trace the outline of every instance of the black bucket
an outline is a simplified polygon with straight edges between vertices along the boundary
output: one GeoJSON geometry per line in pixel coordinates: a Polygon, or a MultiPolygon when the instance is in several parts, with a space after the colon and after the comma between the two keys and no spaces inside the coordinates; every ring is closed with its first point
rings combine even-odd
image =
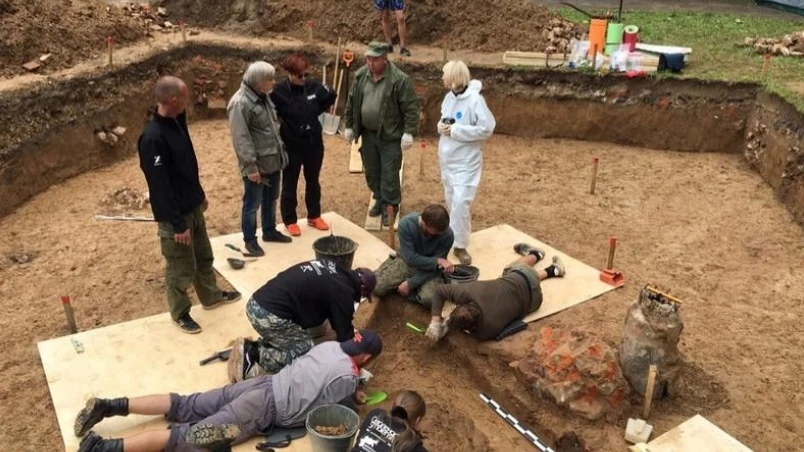
{"type": "Polygon", "coordinates": [[[447,276],[447,278],[451,284],[461,284],[470,282],[477,281],[479,274],[479,268],[470,265],[457,264],[453,273],[447,276]]]}
{"type": "Polygon", "coordinates": [[[335,261],[337,265],[343,268],[351,270],[355,253],[358,247],[357,243],[347,237],[330,235],[331,236],[322,237],[316,240],[313,244],[313,248],[315,253],[316,259],[327,259],[335,261]]]}

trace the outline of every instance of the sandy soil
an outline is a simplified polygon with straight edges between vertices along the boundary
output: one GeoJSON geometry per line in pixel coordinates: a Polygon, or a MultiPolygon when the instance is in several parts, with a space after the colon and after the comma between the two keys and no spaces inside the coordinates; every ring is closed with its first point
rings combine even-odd
{"type": "MultiPolygon", "coordinates": [[[[804,271],[804,233],[774,199],[770,188],[737,156],[714,154],[683,154],[563,140],[526,140],[496,135],[487,146],[483,180],[473,212],[475,230],[505,222],[594,266],[604,265],[608,235],[616,235],[620,241],[615,265],[626,274],[627,287],[545,320],[541,324],[585,327],[597,331],[613,345],[618,342],[627,306],[636,299],[638,288],[648,282],[669,286],[685,303],[686,325],[680,346],[700,378],[691,382],[686,398],[693,399],[703,386],[722,385],[722,390],[701,392],[701,397],[714,394],[718,400],[699,400],[700,408],[711,420],[756,450],[784,450],[804,433],[804,402],[800,380],[804,333],[800,319],[804,310],[804,280],[793,276],[804,271]],[[597,196],[587,195],[591,157],[601,156],[597,196]]],[[[0,361],[0,443],[10,450],[61,450],[61,441],[35,342],[67,333],[58,296],[71,295],[81,330],[113,324],[165,311],[163,267],[153,224],[93,221],[93,214],[122,211],[102,202],[119,189],[146,190],[136,156],[101,170],[76,177],[49,189],[0,221],[0,301],[3,357],[0,361]]],[[[444,356],[402,338],[395,359],[408,363],[397,369],[391,355],[377,367],[394,371],[377,378],[386,391],[420,386],[436,408],[427,428],[433,450],[447,450],[456,434],[470,447],[504,450],[518,440],[490,417],[476,413],[476,400],[469,402],[470,383],[463,374],[448,392],[438,383],[453,377],[454,365],[437,365],[444,356]],[[487,439],[470,437],[472,419],[486,426],[487,439]],[[429,357],[436,361],[420,366],[410,365],[429,357]],[[440,435],[441,424],[455,427],[440,435]]],[[[199,155],[202,181],[210,199],[208,223],[211,236],[238,231],[241,190],[225,121],[193,123],[191,130],[199,155]]],[[[366,191],[361,175],[348,175],[348,146],[340,139],[327,137],[327,153],[323,173],[324,211],[334,210],[359,225],[364,220],[366,191]]],[[[418,172],[419,146],[407,156],[403,213],[442,199],[434,142],[430,140],[421,177],[418,172]]],[[[578,423],[579,429],[590,433],[590,450],[613,450],[623,447],[618,426],[578,423]]],[[[682,410],[672,402],[658,405],[653,415],[659,433],[682,421],[695,406],[682,410]]],[[[145,210],[121,209],[133,215],[151,215],[145,210]]],[[[539,410],[532,419],[546,422],[539,410]]]]}

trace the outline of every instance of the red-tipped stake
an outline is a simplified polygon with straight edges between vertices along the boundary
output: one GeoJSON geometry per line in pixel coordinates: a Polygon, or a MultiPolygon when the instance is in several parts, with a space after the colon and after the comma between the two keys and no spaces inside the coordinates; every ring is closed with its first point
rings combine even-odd
{"type": "Polygon", "coordinates": [[[424,176],[424,161],[426,149],[426,142],[422,141],[421,144],[421,149],[419,163],[419,176],[422,177],[424,176]]]}
{"type": "Polygon", "coordinates": [[[180,20],[178,24],[181,31],[182,37],[182,41],[185,42],[186,42],[186,37],[185,24],[184,22],[180,20]]]}
{"type": "Polygon", "coordinates": [[[113,63],[113,44],[114,40],[113,37],[109,36],[106,38],[106,42],[108,51],[108,64],[111,66],[113,63]]]}
{"type": "Polygon", "coordinates": [[[62,305],[64,309],[67,320],[68,326],[70,330],[71,334],[77,333],[77,327],[75,322],[74,313],[73,309],[71,305],[69,296],[62,296],[61,299],[62,305]]]}

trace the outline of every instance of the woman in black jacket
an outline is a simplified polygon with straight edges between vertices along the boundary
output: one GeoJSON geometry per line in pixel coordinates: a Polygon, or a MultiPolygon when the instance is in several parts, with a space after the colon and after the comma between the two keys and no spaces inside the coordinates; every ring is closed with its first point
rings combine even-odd
{"type": "Polygon", "coordinates": [[[421,436],[416,429],[419,423],[426,413],[426,405],[422,397],[416,391],[402,391],[398,395],[390,412],[380,409],[372,410],[364,419],[359,432],[352,452],[428,452],[423,445],[421,436]]]}
{"type": "Polygon", "coordinates": [[[302,234],[297,222],[297,188],[299,176],[303,168],[306,186],[305,197],[308,225],[320,230],[328,230],[329,226],[321,217],[320,199],[321,195],[319,176],[323,161],[324,149],[321,124],[318,117],[332,106],[336,99],[336,92],[317,81],[307,77],[308,60],[302,54],[292,54],[285,59],[281,66],[288,74],[288,78],[283,82],[277,84],[270,95],[282,122],[280,132],[289,157],[289,163],[283,171],[280,207],[282,218],[288,232],[294,237],[302,234]]]}

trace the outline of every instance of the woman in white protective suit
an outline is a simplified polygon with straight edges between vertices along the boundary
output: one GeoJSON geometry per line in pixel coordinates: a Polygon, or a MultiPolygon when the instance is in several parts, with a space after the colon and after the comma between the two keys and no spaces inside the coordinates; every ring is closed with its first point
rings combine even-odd
{"type": "Polygon", "coordinates": [[[470,208],[481,178],[482,164],[482,144],[492,135],[496,125],[495,119],[481,94],[482,84],[479,80],[472,80],[467,65],[461,61],[450,61],[444,66],[442,81],[449,90],[441,105],[441,118],[438,123],[439,141],[439,160],[446,204],[450,217],[450,226],[454,234],[454,254],[462,264],[471,264],[471,257],[467,250],[471,231],[471,217],[470,208]]]}

